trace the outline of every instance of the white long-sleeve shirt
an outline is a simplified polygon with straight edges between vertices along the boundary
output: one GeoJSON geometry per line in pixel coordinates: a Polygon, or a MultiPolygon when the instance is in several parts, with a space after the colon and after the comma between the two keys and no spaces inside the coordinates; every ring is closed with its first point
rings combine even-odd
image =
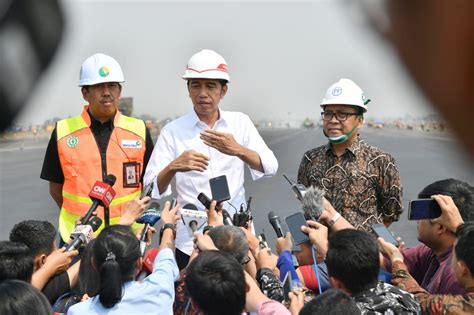
{"type": "MultiPolygon", "coordinates": [[[[194,110],[187,114],[169,123],[162,129],[146,169],[144,180],[145,185],[155,180],[157,175],[170,163],[181,155],[185,150],[193,150],[205,155],[209,158],[207,169],[203,172],[196,171],[178,172],[175,176],[176,181],[177,201],[182,205],[191,203],[197,206],[201,211],[205,209],[197,199],[198,193],[203,192],[212,199],[209,179],[226,174],[231,198],[229,202],[237,209],[245,202],[244,175],[244,162],[237,157],[224,154],[215,149],[204,144],[200,137],[200,133],[206,129],[210,129],[206,123],[200,121],[194,110]]],[[[265,176],[273,176],[277,172],[278,162],[272,151],[268,147],[247,115],[239,112],[220,111],[220,117],[212,129],[216,131],[232,134],[237,142],[247,148],[257,152],[261,160],[264,172],[249,168],[253,181],[265,176]]],[[[184,225],[179,220],[177,228],[176,247],[188,255],[192,252],[193,244],[184,225]]],[[[152,196],[158,198],[170,195],[172,191],[170,186],[160,195],[156,184],[152,196]]],[[[231,216],[235,213],[234,207],[225,206],[231,216]]]]}

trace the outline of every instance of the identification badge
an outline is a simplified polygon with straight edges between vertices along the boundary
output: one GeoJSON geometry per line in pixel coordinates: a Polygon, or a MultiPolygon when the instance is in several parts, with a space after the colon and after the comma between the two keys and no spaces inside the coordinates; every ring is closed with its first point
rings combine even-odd
{"type": "Polygon", "coordinates": [[[140,163],[136,162],[126,162],[124,163],[123,164],[123,187],[128,188],[132,188],[139,187],[140,179],[140,163]]]}

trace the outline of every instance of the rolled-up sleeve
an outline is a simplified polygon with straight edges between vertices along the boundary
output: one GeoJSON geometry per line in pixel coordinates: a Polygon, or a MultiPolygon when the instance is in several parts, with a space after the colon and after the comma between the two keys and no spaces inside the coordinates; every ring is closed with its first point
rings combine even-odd
{"type": "Polygon", "coordinates": [[[247,115],[243,115],[245,123],[244,124],[244,146],[251,150],[255,151],[259,155],[264,171],[264,173],[249,167],[250,172],[253,180],[259,179],[263,177],[270,177],[275,175],[278,169],[278,162],[273,152],[269,148],[250,119],[247,115]]]}
{"type": "Polygon", "coordinates": [[[170,195],[172,192],[171,185],[168,185],[167,189],[161,194],[159,193],[158,186],[156,182],[156,179],[159,173],[170,163],[175,159],[175,155],[172,134],[165,128],[163,128],[155,146],[152,153],[145,172],[144,179],[144,186],[155,180],[155,183],[152,194],[152,197],[159,198],[170,195]]]}

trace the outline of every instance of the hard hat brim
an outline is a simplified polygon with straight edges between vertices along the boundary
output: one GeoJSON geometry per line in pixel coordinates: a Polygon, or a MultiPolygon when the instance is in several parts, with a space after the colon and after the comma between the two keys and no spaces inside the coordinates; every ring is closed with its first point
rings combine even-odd
{"type": "Polygon", "coordinates": [[[187,73],[181,77],[185,80],[196,79],[206,79],[221,80],[225,80],[230,83],[230,76],[226,73],[222,71],[207,71],[205,72],[200,72],[202,73],[197,72],[193,73],[187,73]]]}
{"type": "Polygon", "coordinates": [[[81,87],[86,86],[90,86],[103,83],[111,83],[109,82],[123,83],[126,81],[124,80],[118,80],[113,78],[110,80],[105,79],[103,80],[89,80],[91,81],[85,80],[80,82],[78,86],[81,87]]]}

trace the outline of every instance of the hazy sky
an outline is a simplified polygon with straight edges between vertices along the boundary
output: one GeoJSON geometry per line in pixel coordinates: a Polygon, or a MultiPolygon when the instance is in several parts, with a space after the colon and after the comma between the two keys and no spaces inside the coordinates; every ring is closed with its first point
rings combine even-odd
{"type": "Polygon", "coordinates": [[[342,77],[350,78],[357,82],[373,101],[369,105],[368,117],[388,117],[424,115],[433,111],[416,89],[392,50],[368,26],[354,2],[329,0],[324,1],[282,2],[263,1],[259,2],[143,1],[98,1],[62,0],[67,24],[62,43],[54,61],[39,83],[19,121],[38,123],[54,116],[65,117],[78,114],[84,103],[77,85],[80,65],[89,56],[97,52],[109,54],[118,60],[122,67],[125,77],[123,96],[134,96],[134,115],[147,113],[160,119],[183,114],[190,110],[192,105],[188,97],[185,82],[181,77],[189,57],[203,48],[216,50],[228,61],[231,80],[229,92],[221,104],[222,109],[246,112],[255,122],[262,119],[279,120],[299,120],[319,117],[319,103],[328,86],[342,77]]]}

